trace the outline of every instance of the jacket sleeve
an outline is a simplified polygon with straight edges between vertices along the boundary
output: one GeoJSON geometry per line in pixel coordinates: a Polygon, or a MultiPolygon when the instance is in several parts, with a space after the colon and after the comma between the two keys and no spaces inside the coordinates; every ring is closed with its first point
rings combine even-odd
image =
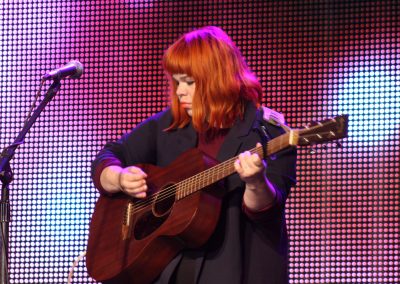
{"type": "Polygon", "coordinates": [[[107,143],[98,153],[92,163],[91,170],[92,179],[95,186],[101,194],[107,194],[100,184],[100,176],[102,171],[107,167],[113,165],[117,165],[123,167],[125,167],[140,163],[154,163],[156,159],[156,144],[158,129],[157,117],[153,117],[148,119],[126,134],[122,136],[119,140],[107,143]]]}
{"type": "MultiPolygon", "coordinates": [[[[267,157],[266,161],[267,165],[266,174],[268,179],[274,186],[276,190],[276,196],[273,204],[263,210],[255,212],[249,209],[243,204],[242,208],[245,215],[253,221],[256,222],[266,223],[271,221],[282,215],[288,197],[291,189],[296,183],[296,165],[297,153],[296,148],[291,147],[267,157]]],[[[259,125],[264,129],[260,132],[267,136],[269,141],[270,141],[285,133],[285,130],[278,124],[271,123],[263,119],[259,125]]]]}

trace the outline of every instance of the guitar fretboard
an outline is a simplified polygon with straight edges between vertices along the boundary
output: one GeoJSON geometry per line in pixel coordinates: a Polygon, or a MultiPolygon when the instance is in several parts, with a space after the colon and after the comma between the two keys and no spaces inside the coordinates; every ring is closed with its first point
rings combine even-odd
{"type": "MultiPolygon", "coordinates": [[[[176,184],[176,197],[178,200],[183,198],[216,182],[232,174],[235,172],[234,163],[238,156],[236,156],[212,167],[199,173],[176,184]]],[[[266,156],[272,155],[292,145],[295,145],[297,133],[296,131],[291,131],[273,139],[266,144],[266,156]]],[[[263,146],[258,146],[248,151],[253,154],[255,153],[262,157],[264,156],[263,146]]]]}

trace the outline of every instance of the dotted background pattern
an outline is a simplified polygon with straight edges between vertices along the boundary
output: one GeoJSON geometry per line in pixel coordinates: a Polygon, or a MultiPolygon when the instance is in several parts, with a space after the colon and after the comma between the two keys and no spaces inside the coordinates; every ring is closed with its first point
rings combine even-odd
{"type": "MultiPolygon", "coordinates": [[[[86,248],[89,221],[98,195],[90,180],[90,164],[96,154],[107,141],[116,139],[146,118],[167,106],[167,83],[160,64],[163,51],[184,32],[206,25],[220,26],[231,36],[262,83],[265,94],[263,103],[284,114],[289,126],[300,129],[309,123],[342,114],[349,114],[349,135],[338,148],[335,144],[299,148],[298,181],[289,198],[286,211],[290,242],[290,283],[399,283],[400,141],[400,6],[397,1],[263,1],[259,0],[201,1],[128,0],[96,1],[17,0],[0,2],[0,150],[13,142],[22,126],[38,89],[42,74],[78,59],[84,65],[84,74],[78,79],[63,79],[61,90],[46,107],[18,149],[11,163],[15,178],[10,187],[11,212],[9,260],[10,282],[15,284],[50,283],[66,283],[71,264],[86,248]]],[[[75,268],[72,283],[97,283],[88,276],[83,259],[75,268]]],[[[40,100],[51,83],[46,81],[40,100]]]]}

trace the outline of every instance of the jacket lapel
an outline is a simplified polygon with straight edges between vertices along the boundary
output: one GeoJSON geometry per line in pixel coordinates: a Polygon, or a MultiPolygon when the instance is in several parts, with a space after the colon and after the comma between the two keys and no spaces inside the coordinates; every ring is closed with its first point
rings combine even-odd
{"type": "Polygon", "coordinates": [[[252,128],[256,114],[257,109],[252,103],[248,103],[246,107],[245,115],[243,120],[238,119],[234,126],[231,128],[226,137],[217,156],[218,161],[222,162],[239,154],[239,150],[245,139],[249,134],[252,128]]]}

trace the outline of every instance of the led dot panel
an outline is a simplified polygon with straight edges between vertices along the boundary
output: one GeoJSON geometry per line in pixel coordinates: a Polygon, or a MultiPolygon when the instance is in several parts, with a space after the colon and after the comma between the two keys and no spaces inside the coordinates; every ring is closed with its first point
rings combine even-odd
{"type": "MultiPolygon", "coordinates": [[[[11,164],[15,176],[10,188],[11,214],[9,248],[10,283],[96,283],[87,274],[82,254],[86,248],[89,221],[98,195],[90,179],[90,164],[98,150],[108,141],[116,139],[145,118],[163,109],[167,104],[166,94],[167,88],[160,62],[163,50],[183,33],[197,27],[208,25],[219,25],[232,37],[261,81],[265,92],[264,103],[284,114],[290,126],[301,129],[311,122],[342,114],[349,114],[349,137],[339,145],[331,144],[299,148],[298,183],[291,193],[286,212],[290,239],[290,283],[399,283],[399,212],[400,180],[399,176],[400,84],[400,43],[399,4],[395,1],[154,1],[146,0],[86,1],[32,1],[20,0],[0,2],[0,80],[1,84],[0,117],[0,149],[12,144],[21,128],[39,87],[42,74],[78,59],[84,66],[84,75],[79,79],[63,80],[61,89],[45,108],[18,149],[11,164]],[[70,270],[74,260],[78,260],[72,276],[70,270]]],[[[40,100],[51,85],[48,81],[43,87],[40,100]]]]}

